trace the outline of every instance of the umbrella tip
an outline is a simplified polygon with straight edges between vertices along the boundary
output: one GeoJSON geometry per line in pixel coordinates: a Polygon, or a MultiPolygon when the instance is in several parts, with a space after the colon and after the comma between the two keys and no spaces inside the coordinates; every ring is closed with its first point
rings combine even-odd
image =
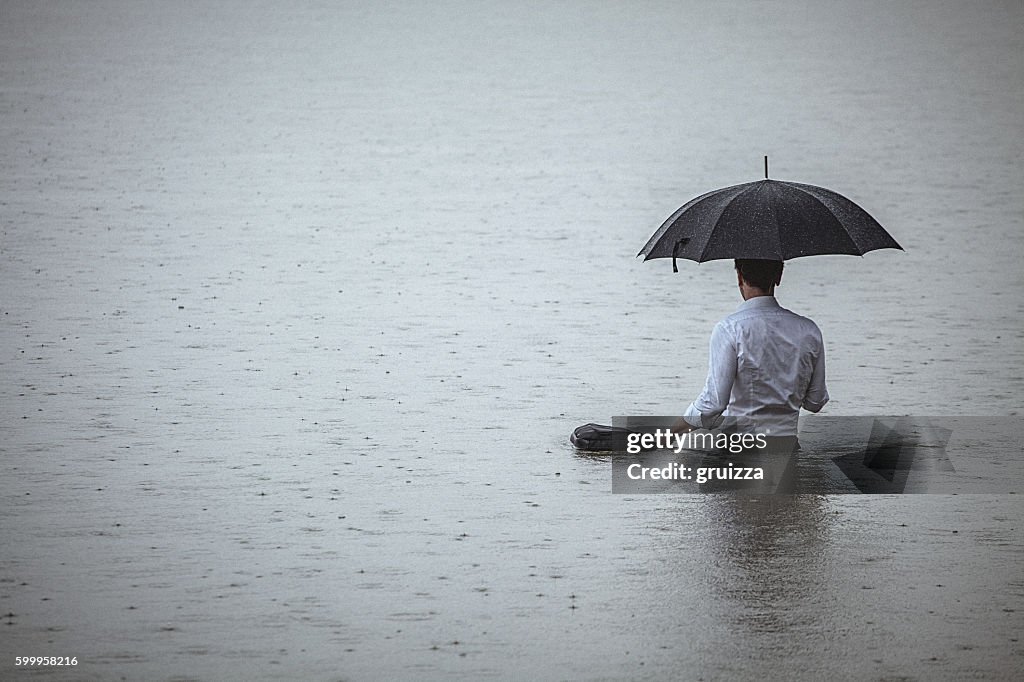
{"type": "Polygon", "coordinates": [[[769,176],[768,169],[768,156],[766,155],[765,154],[764,159],[765,179],[767,180],[769,176]]]}

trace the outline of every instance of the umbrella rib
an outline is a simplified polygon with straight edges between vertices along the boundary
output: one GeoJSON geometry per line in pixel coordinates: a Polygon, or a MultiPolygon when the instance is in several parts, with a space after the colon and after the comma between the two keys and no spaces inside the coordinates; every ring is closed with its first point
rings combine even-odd
{"type": "Polygon", "coordinates": [[[774,226],[774,233],[776,238],[777,252],[781,261],[785,261],[785,255],[782,244],[781,233],[775,208],[773,203],[770,199],[766,203],[771,216],[771,222],[774,226]]]}
{"type": "MultiPolygon", "coordinates": [[[[722,205],[713,223],[717,226],[717,222],[733,202],[753,189],[756,189],[756,183],[751,183],[742,190],[738,192],[722,205]]],[[[709,234],[699,255],[697,262],[704,262],[704,258],[714,235],[715,229],[712,229],[709,234]]]]}
{"type": "Polygon", "coordinates": [[[649,253],[672,227],[681,216],[718,192],[720,190],[712,190],[701,195],[687,202],[666,219],[652,237],[648,241],[636,256],[645,255],[645,261],[650,259],[649,253]]]}
{"type": "Polygon", "coordinates": [[[857,242],[840,219],[836,215],[834,211],[818,196],[813,192],[806,188],[810,186],[804,186],[797,183],[789,183],[790,187],[800,191],[810,197],[827,211],[837,222],[842,229],[842,233],[854,247],[860,255],[863,255],[862,248],[857,242]]]}

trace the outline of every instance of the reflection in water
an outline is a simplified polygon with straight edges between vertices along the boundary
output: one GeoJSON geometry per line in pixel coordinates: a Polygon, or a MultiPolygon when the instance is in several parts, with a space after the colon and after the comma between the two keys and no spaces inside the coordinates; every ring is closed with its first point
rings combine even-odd
{"type": "Polygon", "coordinates": [[[753,632],[784,632],[793,627],[813,625],[822,578],[829,573],[825,565],[828,556],[824,549],[828,533],[828,518],[823,497],[815,495],[775,495],[755,496],[726,494],[709,498],[709,548],[718,565],[725,569],[721,579],[712,582],[712,587],[730,605],[728,619],[737,626],[753,632]]]}

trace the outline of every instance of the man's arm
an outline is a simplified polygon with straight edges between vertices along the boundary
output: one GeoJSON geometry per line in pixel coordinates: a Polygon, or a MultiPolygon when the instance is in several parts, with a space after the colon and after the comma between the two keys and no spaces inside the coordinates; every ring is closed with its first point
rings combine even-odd
{"type": "Polygon", "coordinates": [[[825,357],[824,344],[822,343],[813,367],[812,373],[804,399],[801,406],[808,411],[816,413],[820,411],[829,400],[829,396],[826,388],[825,377],[825,357]]]}
{"type": "Polygon", "coordinates": [[[715,428],[722,422],[721,416],[728,405],[737,369],[737,349],[731,334],[721,322],[713,328],[710,341],[708,374],[703,391],[688,407],[686,411],[673,428],[678,434],[699,428],[715,428]]]}

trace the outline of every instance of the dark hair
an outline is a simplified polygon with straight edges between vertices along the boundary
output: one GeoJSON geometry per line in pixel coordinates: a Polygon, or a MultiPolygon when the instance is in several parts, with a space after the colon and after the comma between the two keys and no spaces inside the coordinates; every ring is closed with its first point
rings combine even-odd
{"type": "Polygon", "coordinates": [[[745,282],[766,292],[780,282],[784,265],[782,261],[754,259],[735,259],[735,267],[745,282]]]}

